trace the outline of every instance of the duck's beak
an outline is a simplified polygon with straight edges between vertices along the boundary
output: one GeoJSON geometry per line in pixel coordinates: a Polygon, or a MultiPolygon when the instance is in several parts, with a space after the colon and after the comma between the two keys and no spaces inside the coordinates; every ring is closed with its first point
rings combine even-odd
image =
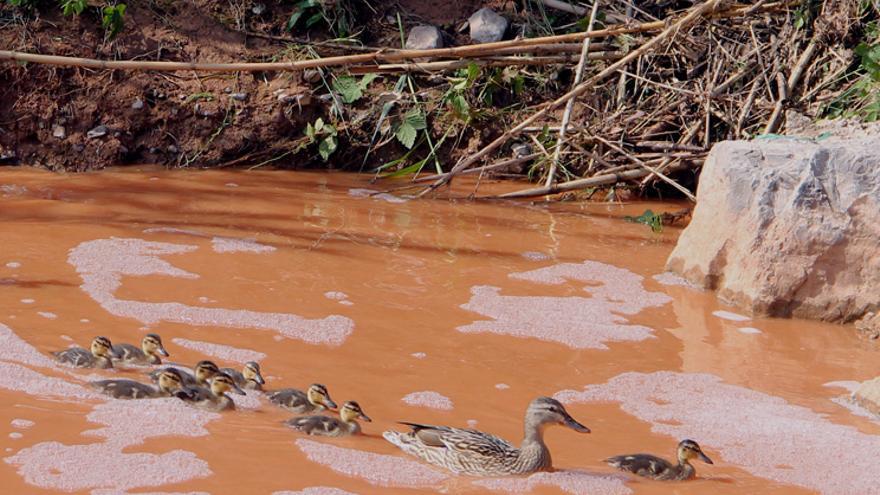
{"type": "Polygon", "coordinates": [[[254,379],[258,384],[263,385],[266,383],[264,378],[260,375],[262,374],[256,373],[254,379]]]}
{"type": "Polygon", "coordinates": [[[712,460],[701,451],[697,454],[699,454],[699,459],[704,462],[708,464],[714,464],[712,460]]]}
{"type": "Polygon", "coordinates": [[[163,348],[165,347],[158,347],[157,350],[158,354],[159,354],[164,357],[168,357],[170,356],[168,352],[163,348]]]}
{"type": "Polygon", "coordinates": [[[246,395],[246,392],[243,390],[236,384],[231,389],[233,392],[239,395],[246,395]]]}
{"type": "Polygon", "coordinates": [[[372,422],[371,418],[362,412],[361,412],[358,417],[363,420],[367,422],[372,422]]]}
{"type": "Polygon", "coordinates": [[[334,410],[338,408],[337,404],[328,396],[324,396],[322,399],[323,404],[329,409],[334,410]]]}
{"type": "Polygon", "coordinates": [[[567,415],[563,424],[569,428],[575,431],[583,433],[589,433],[592,431],[587,427],[578,422],[571,417],[567,415]]]}

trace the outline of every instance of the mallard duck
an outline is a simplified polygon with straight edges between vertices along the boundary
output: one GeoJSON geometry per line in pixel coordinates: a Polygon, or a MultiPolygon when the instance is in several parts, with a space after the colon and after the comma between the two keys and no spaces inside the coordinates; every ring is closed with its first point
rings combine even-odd
{"type": "Polygon", "coordinates": [[[699,459],[708,464],[713,464],[712,460],[704,454],[699,445],[694,441],[686,439],[678,444],[677,453],[678,463],[674,464],[664,459],[648,454],[637,454],[616,456],[605,460],[610,466],[645,477],[657,480],[666,480],[673,481],[688,480],[694,478],[696,473],[695,468],[689,463],[693,459],[699,459]]]}
{"type": "Polygon", "coordinates": [[[245,395],[245,392],[235,384],[234,380],[226,374],[221,372],[214,375],[209,382],[210,388],[198,387],[189,387],[182,390],[176,394],[177,397],[198,407],[213,411],[218,411],[233,410],[235,407],[233,400],[226,393],[228,390],[240,395],[245,395]]]}
{"type": "Polygon", "coordinates": [[[245,363],[241,372],[230,368],[223,368],[221,371],[231,376],[238,386],[246,390],[262,390],[262,386],[266,383],[261,374],[261,369],[259,363],[252,361],[245,363]]]}
{"type": "Polygon", "coordinates": [[[164,348],[160,336],[151,332],[145,336],[142,340],[140,348],[130,344],[120,344],[112,346],[113,355],[115,360],[131,364],[141,365],[158,364],[162,363],[160,356],[168,357],[169,353],[164,348]]]}
{"type": "Polygon", "coordinates": [[[203,386],[207,386],[211,377],[220,372],[219,368],[214,362],[207,360],[202,360],[196,364],[192,373],[177,367],[168,367],[155,370],[149,373],[151,380],[156,384],[159,374],[164,370],[172,370],[180,376],[182,383],[184,387],[203,386]]]}
{"type": "Polygon", "coordinates": [[[98,368],[107,369],[113,367],[112,360],[112,343],[107,337],[99,336],[93,339],[89,350],[82,348],[76,347],[52,353],[58,362],[72,365],[72,366],[84,368],[98,368]]]}
{"type": "Polygon", "coordinates": [[[552,467],[551,455],[542,437],[547,425],[559,424],[583,433],[590,433],[589,429],[572,418],[561,403],[549,397],[540,397],[530,402],[525,415],[525,436],[519,449],[501,438],[476,430],[402,422],[412,428],[411,432],[386,431],[382,434],[384,438],[408,454],[418,457],[431,464],[443,467],[455,473],[482,476],[518,475],[548,470],[552,467]]]}
{"type": "Polygon", "coordinates": [[[112,397],[119,399],[136,399],[166,397],[176,394],[181,390],[181,382],[178,374],[169,370],[164,370],[159,374],[158,381],[158,388],[153,386],[132,380],[124,379],[115,379],[90,382],[90,386],[112,397]]]}
{"type": "Polygon", "coordinates": [[[296,414],[303,414],[322,411],[326,409],[337,409],[336,403],[332,401],[325,386],[321,384],[312,384],[306,392],[295,389],[283,389],[266,394],[269,400],[273,403],[284,409],[296,414]]]}
{"type": "Polygon", "coordinates": [[[356,435],[360,433],[362,429],[355,419],[361,419],[368,422],[373,421],[362,410],[358,403],[354,401],[346,401],[340,409],[338,418],[321,415],[306,416],[294,418],[284,422],[289,426],[304,433],[311,435],[334,437],[356,435]]]}

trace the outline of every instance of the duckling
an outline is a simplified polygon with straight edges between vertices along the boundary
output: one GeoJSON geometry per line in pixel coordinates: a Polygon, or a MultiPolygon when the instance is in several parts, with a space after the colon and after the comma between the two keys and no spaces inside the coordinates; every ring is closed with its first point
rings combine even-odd
{"type": "Polygon", "coordinates": [[[267,397],[273,403],[280,407],[296,414],[303,414],[322,411],[328,409],[335,410],[337,407],[336,403],[332,401],[326,388],[323,384],[311,384],[306,393],[296,389],[283,389],[273,392],[268,393],[267,397]]]}
{"type": "Polygon", "coordinates": [[[160,337],[156,334],[150,333],[143,338],[140,348],[130,344],[122,344],[114,345],[112,349],[115,359],[126,363],[139,365],[160,364],[162,363],[160,356],[168,357],[169,353],[165,350],[160,337]]]}
{"type": "Polygon", "coordinates": [[[168,367],[155,370],[149,373],[151,380],[156,384],[159,374],[164,370],[174,370],[181,378],[182,383],[184,387],[202,386],[206,386],[211,377],[220,372],[219,368],[214,362],[207,360],[202,360],[196,364],[192,373],[180,368],[174,367],[168,367]]]}
{"type": "Polygon", "coordinates": [[[590,429],[572,418],[561,403],[549,397],[538,397],[530,403],[525,414],[525,436],[519,449],[497,436],[475,430],[401,422],[412,428],[412,432],[385,431],[383,437],[406,453],[459,474],[482,476],[519,475],[553,469],[550,452],[543,439],[544,430],[549,425],[562,425],[582,433],[589,433],[590,429]]]}
{"type": "Polygon", "coordinates": [[[229,368],[223,368],[221,371],[229,375],[242,389],[249,390],[262,390],[262,386],[266,383],[261,374],[261,369],[259,363],[252,361],[245,363],[242,372],[229,368]]]}
{"type": "Polygon", "coordinates": [[[90,382],[90,386],[99,391],[118,399],[134,399],[166,397],[176,394],[181,390],[181,382],[179,374],[170,370],[164,370],[159,374],[158,381],[158,388],[154,388],[153,386],[132,380],[124,379],[115,379],[90,382]]]}
{"type": "Polygon", "coordinates": [[[359,418],[367,422],[373,421],[363,411],[357,402],[353,401],[346,401],[339,412],[339,418],[335,418],[322,415],[304,416],[291,419],[285,422],[285,424],[297,430],[310,435],[334,437],[347,436],[360,434],[361,430],[360,426],[355,420],[359,418]]]}
{"type": "Polygon", "coordinates": [[[685,438],[678,445],[677,452],[678,464],[674,464],[664,459],[648,454],[637,454],[616,456],[605,460],[610,466],[645,477],[657,480],[676,481],[694,479],[696,472],[695,468],[689,462],[693,459],[699,459],[708,464],[714,464],[711,459],[703,453],[699,445],[694,441],[685,438]]]}
{"type": "Polygon", "coordinates": [[[198,387],[192,387],[186,388],[176,394],[177,397],[198,407],[212,411],[218,411],[233,410],[235,407],[233,400],[226,393],[228,390],[240,395],[245,395],[245,393],[234,381],[230,376],[221,372],[214,375],[209,382],[210,388],[198,387]]]}
{"type": "Polygon", "coordinates": [[[113,367],[112,360],[112,344],[109,338],[98,336],[93,339],[89,350],[77,347],[55,352],[52,353],[58,362],[72,365],[76,367],[87,368],[96,368],[107,369],[113,367]]]}

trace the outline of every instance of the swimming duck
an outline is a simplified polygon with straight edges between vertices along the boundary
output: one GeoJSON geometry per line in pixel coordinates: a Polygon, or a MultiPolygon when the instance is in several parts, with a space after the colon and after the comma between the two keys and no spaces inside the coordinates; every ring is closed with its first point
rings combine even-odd
{"type": "Polygon", "coordinates": [[[356,435],[361,432],[360,426],[355,419],[359,419],[369,422],[373,421],[363,411],[357,402],[353,401],[347,401],[343,405],[339,412],[339,418],[335,418],[322,415],[304,416],[291,419],[285,422],[288,426],[310,435],[334,437],[356,435]]]}
{"type": "Polygon", "coordinates": [[[694,441],[686,439],[678,444],[677,453],[678,463],[674,464],[664,459],[648,454],[638,454],[615,456],[604,461],[613,467],[645,477],[657,480],[677,481],[693,479],[696,473],[695,469],[689,462],[693,459],[699,459],[708,464],[713,464],[712,460],[703,453],[699,445],[694,441]]]}
{"type": "Polygon", "coordinates": [[[159,374],[158,381],[158,388],[153,386],[132,380],[124,379],[115,379],[90,382],[90,386],[112,397],[119,399],[136,399],[166,397],[176,394],[181,390],[181,385],[180,376],[176,373],[168,370],[164,370],[159,374]]]}
{"type": "Polygon", "coordinates": [[[105,369],[112,368],[112,343],[107,337],[99,336],[93,339],[89,350],[77,347],[55,352],[53,354],[58,362],[72,365],[76,367],[87,368],[100,368],[105,369]]]}
{"type": "Polygon", "coordinates": [[[178,367],[168,367],[155,370],[149,373],[151,380],[156,384],[159,374],[164,370],[172,370],[180,376],[182,383],[184,387],[203,386],[207,386],[211,377],[220,372],[219,368],[214,362],[207,360],[202,360],[196,364],[192,373],[178,367]]]}
{"type": "Polygon", "coordinates": [[[139,365],[161,364],[161,360],[160,356],[168,357],[169,353],[164,349],[160,336],[151,332],[143,338],[140,348],[130,344],[119,344],[112,347],[113,354],[115,359],[122,362],[139,365]]]}
{"type": "Polygon", "coordinates": [[[199,387],[188,387],[176,394],[177,397],[198,407],[212,411],[218,411],[233,410],[235,407],[233,400],[226,393],[228,390],[240,395],[245,395],[245,393],[234,381],[229,375],[221,372],[214,375],[209,382],[209,388],[199,387]]]}
{"type": "Polygon", "coordinates": [[[476,430],[408,423],[400,423],[412,427],[412,432],[387,431],[382,434],[384,438],[408,454],[418,457],[431,464],[443,467],[455,473],[482,476],[517,475],[549,470],[552,466],[551,454],[543,439],[544,429],[549,425],[559,424],[583,433],[590,433],[589,429],[572,418],[561,403],[549,397],[540,397],[530,402],[525,415],[525,436],[519,449],[499,437],[476,430]]]}
{"type": "Polygon", "coordinates": [[[262,386],[266,383],[261,374],[261,369],[259,363],[251,361],[244,364],[242,372],[229,368],[223,368],[221,371],[232,377],[236,384],[243,389],[248,390],[262,390],[262,386]]]}
{"type": "Polygon", "coordinates": [[[337,409],[336,403],[332,401],[325,386],[321,384],[312,384],[306,392],[295,389],[283,389],[273,392],[267,394],[268,399],[273,403],[295,414],[303,414],[322,411],[326,409],[337,409]]]}

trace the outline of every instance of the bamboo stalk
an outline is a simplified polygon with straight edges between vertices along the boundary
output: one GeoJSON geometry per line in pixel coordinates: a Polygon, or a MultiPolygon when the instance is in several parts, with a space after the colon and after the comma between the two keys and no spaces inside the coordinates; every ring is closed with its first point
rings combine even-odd
{"type": "MultiPolygon", "coordinates": [[[[391,64],[353,66],[348,70],[352,74],[408,72],[437,72],[465,68],[472,64],[482,67],[519,66],[535,66],[559,64],[575,61],[575,56],[566,55],[565,56],[525,57],[501,57],[479,58],[444,61],[391,64]]],[[[616,60],[624,56],[623,52],[603,52],[591,54],[590,60],[616,60]]]]}

